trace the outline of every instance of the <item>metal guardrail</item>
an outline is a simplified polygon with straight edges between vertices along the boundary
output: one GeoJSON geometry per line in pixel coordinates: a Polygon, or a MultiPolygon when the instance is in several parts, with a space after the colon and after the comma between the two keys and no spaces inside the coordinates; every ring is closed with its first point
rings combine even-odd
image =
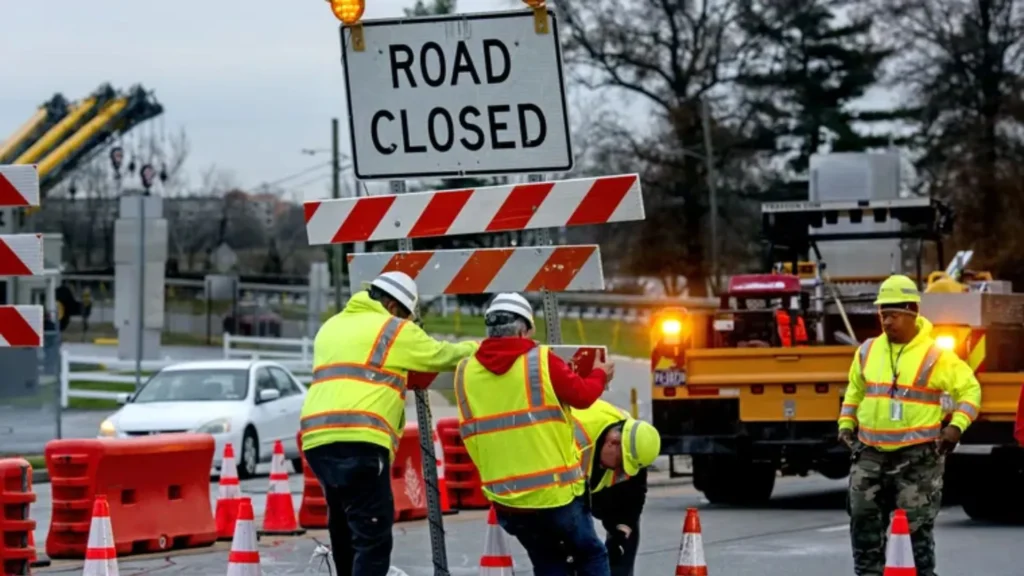
{"type": "MultiPolygon", "coordinates": [[[[120,390],[97,390],[74,388],[73,383],[89,383],[132,384],[136,382],[134,360],[124,360],[114,359],[107,356],[92,356],[72,355],[66,350],[61,350],[60,388],[62,408],[67,408],[71,398],[117,401],[127,393],[120,390]],[[75,366],[88,368],[73,371],[75,366]]],[[[225,334],[225,359],[262,359],[276,362],[289,369],[301,383],[308,384],[312,379],[311,370],[312,362],[304,360],[294,352],[253,349],[235,349],[228,356],[229,336],[237,343],[246,340],[258,340],[264,345],[282,344],[287,347],[292,345],[291,339],[253,338],[232,336],[225,334]],[[281,340],[290,340],[283,344],[281,340]]],[[[141,371],[148,373],[157,372],[167,367],[188,362],[168,359],[161,360],[144,360],[141,365],[141,371]]],[[[309,351],[313,350],[310,342],[309,351]]],[[[296,338],[295,342],[302,342],[296,338]]]]}
{"type": "MultiPolygon", "coordinates": [[[[652,307],[679,306],[696,309],[710,309],[716,307],[719,302],[714,298],[686,298],[605,293],[575,293],[558,293],[558,299],[561,304],[587,304],[597,306],[654,308],[652,307]]],[[[296,296],[307,296],[309,292],[308,286],[280,285],[257,283],[239,283],[239,291],[246,292],[281,294],[288,294],[296,296]]],[[[61,279],[72,282],[101,282],[113,284],[114,276],[101,276],[64,274],[61,279]]],[[[165,279],[165,286],[178,287],[204,290],[203,280],[165,279]]],[[[333,289],[329,288],[326,291],[329,298],[333,297],[333,289]]],[[[347,297],[350,291],[343,287],[343,295],[347,297]]]]}

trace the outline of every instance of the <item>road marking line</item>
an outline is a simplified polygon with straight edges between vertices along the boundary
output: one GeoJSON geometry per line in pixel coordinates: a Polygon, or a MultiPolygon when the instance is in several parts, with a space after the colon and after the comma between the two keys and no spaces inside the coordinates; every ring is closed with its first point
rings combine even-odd
{"type": "Polygon", "coordinates": [[[848,531],[850,528],[848,524],[839,525],[828,527],[818,529],[817,532],[826,533],[845,531],[848,531]]]}

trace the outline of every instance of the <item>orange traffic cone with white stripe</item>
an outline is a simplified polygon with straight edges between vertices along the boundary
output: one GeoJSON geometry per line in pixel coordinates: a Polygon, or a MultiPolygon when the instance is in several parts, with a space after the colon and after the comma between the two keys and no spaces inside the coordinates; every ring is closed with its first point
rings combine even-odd
{"type": "Polygon", "coordinates": [[[282,442],[278,439],[274,446],[270,477],[270,487],[267,494],[263,524],[260,535],[303,535],[307,530],[299,527],[289,484],[289,476],[285,468],[285,454],[282,442]]]}
{"type": "Polygon", "coordinates": [[[241,492],[232,443],[227,443],[224,448],[220,476],[218,484],[218,499],[216,505],[215,518],[218,540],[230,540],[234,537],[236,520],[241,492]]]}
{"type": "Polygon", "coordinates": [[[109,503],[104,495],[97,495],[93,505],[91,522],[82,575],[87,576],[119,576],[117,557],[111,524],[109,503]]]}
{"type": "Polygon", "coordinates": [[[260,559],[258,550],[253,508],[250,498],[244,497],[239,500],[238,513],[231,549],[229,553],[227,576],[261,576],[260,559]]]}
{"type": "Polygon", "coordinates": [[[675,572],[675,576],[707,576],[708,572],[703,548],[701,527],[697,508],[688,508],[684,524],[678,562],[675,572]]]}
{"type": "Polygon", "coordinates": [[[445,459],[443,449],[436,428],[432,432],[438,482],[438,487],[441,511],[446,515],[455,514],[459,511],[451,506],[449,493],[447,487],[445,473],[445,459]]]}
{"type": "Polygon", "coordinates": [[[883,576],[917,576],[913,553],[912,544],[905,510],[899,508],[894,514],[891,524],[891,529],[886,548],[886,561],[883,576]]]}
{"type": "Polygon", "coordinates": [[[513,561],[505,533],[498,523],[495,509],[491,507],[488,517],[488,522],[484,551],[480,559],[479,568],[479,576],[513,576],[513,561]]]}

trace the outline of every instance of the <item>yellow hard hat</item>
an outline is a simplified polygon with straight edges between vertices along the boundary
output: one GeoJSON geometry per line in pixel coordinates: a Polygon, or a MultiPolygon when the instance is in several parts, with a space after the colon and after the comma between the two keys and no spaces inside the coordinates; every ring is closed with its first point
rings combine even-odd
{"type": "Polygon", "coordinates": [[[880,287],[874,305],[878,306],[892,304],[921,303],[920,293],[915,282],[905,275],[892,275],[883,282],[880,287]]]}
{"type": "Polygon", "coordinates": [[[638,473],[640,469],[651,465],[660,454],[661,441],[659,432],[648,422],[629,418],[623,426],[622,433],[623,467],[627,475],[634,476],[638,473]]]}
{"type": "Polygon", "coordinates": [[[965,286],[953,279],[948,277],[944,277],[934,281],[925,290],[926,293],[962,293],[966,291],[965,286]]]}

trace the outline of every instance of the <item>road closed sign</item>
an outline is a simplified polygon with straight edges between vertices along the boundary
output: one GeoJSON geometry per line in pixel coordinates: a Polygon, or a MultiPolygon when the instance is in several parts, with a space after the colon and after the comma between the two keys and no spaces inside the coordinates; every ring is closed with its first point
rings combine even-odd
{"type": "Polygon", "coordinates": [[[466,175],[563,172],[573,167],[558,31],[554,14],[548,13],[550,33],[536,34],[532,11],[523,11],[362,22],[365,50],[353,50],[350,27],[342,27],[343,58],[355,174],[360,179],[396,179],[466,175]]]}

